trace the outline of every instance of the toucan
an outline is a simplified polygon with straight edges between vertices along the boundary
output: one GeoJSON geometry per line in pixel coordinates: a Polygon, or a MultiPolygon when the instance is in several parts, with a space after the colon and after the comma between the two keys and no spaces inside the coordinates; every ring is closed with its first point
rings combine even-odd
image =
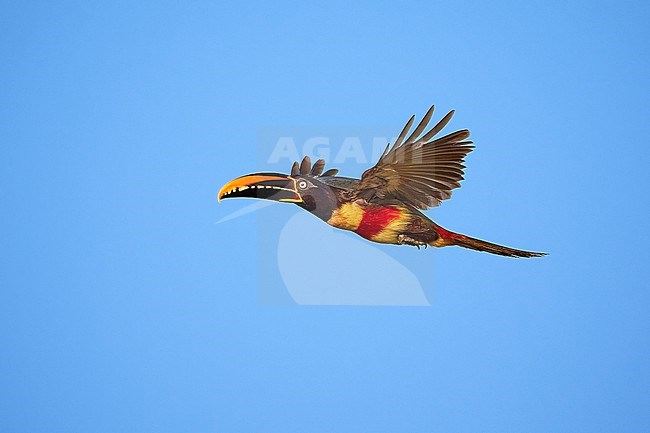
{"type": "Polygon", "coordinates": [[[428,247],[458,246],[508,257],[541,257],[547,253],[520,250],[492,243],[447,230],[430,220],[422,211],[440,205],[442,201],[450,198],[453,190],[460,187],[460,182],[463,178],[465,157],[474,147],[467,128],[436,138],[437,134],[448,124],[454,113],[453,109],[425,133],[434,112],[432,105],[423,118],[409,135],[416,116],[410,118],[392,146],[388,144],[375,166],[365,170],[360,179],[338,176],[337,168],[324,171],[325,161],[319,158],[312,166],[310,156],[305,156],[300,163],[294,162],[289,175],[269,172],[245,175],[226,183],[218,193],[218,199],[245,197],[271,200],[295,204],[336,228],[352,231],[366,239],[377,243],[428,247]]]}

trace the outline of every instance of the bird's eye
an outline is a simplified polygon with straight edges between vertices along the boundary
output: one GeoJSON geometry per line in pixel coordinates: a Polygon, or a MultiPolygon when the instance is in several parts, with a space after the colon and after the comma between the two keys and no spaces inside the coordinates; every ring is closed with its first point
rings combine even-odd
{"type": "Polygon", "coordinates": [[[298,182],[298,186],[300,189],[304,189],[307,188],[307,182],[303,180],[298,182]]]}

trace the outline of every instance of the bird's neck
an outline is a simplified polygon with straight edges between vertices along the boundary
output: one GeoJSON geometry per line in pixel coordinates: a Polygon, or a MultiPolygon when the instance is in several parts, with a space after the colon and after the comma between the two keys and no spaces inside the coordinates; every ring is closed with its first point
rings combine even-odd
{"type": "Polygon", "coordinates": [[[318,195],[307,195],[303,197],[303,202],[297,205],[313,214],[322,220],[326,222],[331,218],[333,214],[342,204],[344,199],[343,199],[339,190],[333,188],[329,189],[318,190],[318,195]]]}

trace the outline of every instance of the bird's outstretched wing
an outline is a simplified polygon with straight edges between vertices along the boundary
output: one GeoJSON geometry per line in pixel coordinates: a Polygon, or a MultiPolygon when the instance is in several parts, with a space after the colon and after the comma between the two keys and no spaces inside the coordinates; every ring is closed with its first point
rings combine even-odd
{"type": "Polygon", "coordinates": [[[471,135],[468,130],[460,130],[436,139],[433,138],[447,125],[454,113],[453,109],[432,128],[423,134],[434,112],[433,105],[412,133],[408,135],[416,116],[410,118],[393,146],[388,145],[376,165],[363,173],[360,183],[351,193],[353,198],[361,198],[371,202],[376,200],[395,199],[419,209],[426,209],[440,204],[442,200],[450,198],[453,189],[460,187],[459,181],[463,180],[464,158],[474,148],[471,141],[465,141],[471,135]]]}

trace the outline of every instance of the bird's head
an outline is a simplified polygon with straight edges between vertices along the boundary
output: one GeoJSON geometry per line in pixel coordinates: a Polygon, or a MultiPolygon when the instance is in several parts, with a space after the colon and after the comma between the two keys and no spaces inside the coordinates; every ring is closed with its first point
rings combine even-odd
{"type": "Polygon", "coordinates": [[[281,202],[294,203],[323,219],[327,220],[337,206],[337,194],[334,188],[324,182],[327,178],[331,178],[338,173],[338,169],[330,169],[323,173],[325,161],[320,158],[312,167],[310,158],[306,156],[301,163],[294,162],[290,175],[278,173],[256,173],[239,177],[225,184],[218,193],[218,200],[229,198],[253,198],[271,200],[281,202]]]}

